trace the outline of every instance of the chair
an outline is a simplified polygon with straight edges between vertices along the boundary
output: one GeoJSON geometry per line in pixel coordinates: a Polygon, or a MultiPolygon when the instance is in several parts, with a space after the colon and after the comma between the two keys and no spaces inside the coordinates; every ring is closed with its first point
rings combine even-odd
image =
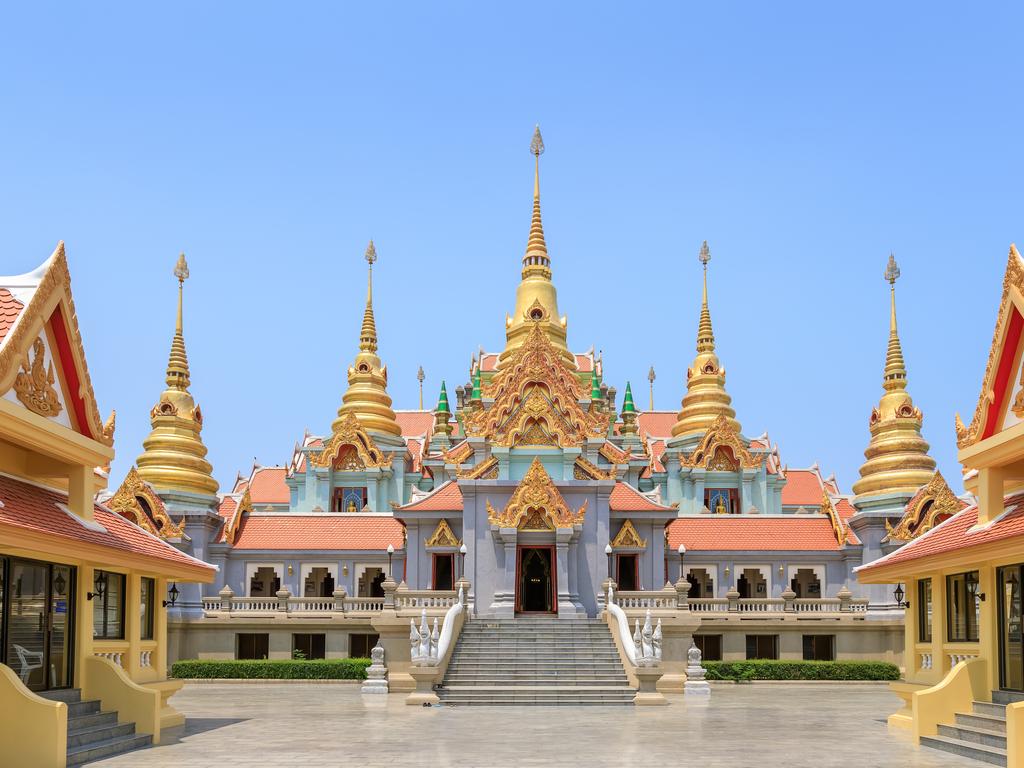
{"type": "Polygon", "coordinates": [[[13,644],[21,665],[20,677],[22,682],[27,685],[32,672],[43,667],[44,652],[40,651],[31,651],[19,645],[13,644]]]}

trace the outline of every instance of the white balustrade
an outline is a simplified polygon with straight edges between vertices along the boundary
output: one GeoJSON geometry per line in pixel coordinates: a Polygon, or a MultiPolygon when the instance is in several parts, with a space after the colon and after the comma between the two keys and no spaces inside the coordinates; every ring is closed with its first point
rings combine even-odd
{"type": "Polygon", "coordinates": [[[395,597],[396,607],[400,609],[405,608],[449,608],[456,604],[458,595],[453,591],[437,591],[431,590],[427,591],[397,590],[395,597]]]}
{"type": "Polygon", "coordinates": [[[929,652],[919,653],[920,662],[918,667],[922,670],[929,670],[933,669],[933,658],[932,653],[929,652]]]}
{"type": "Polygon", "coordinates": [[[737,611],[741,613],[780,613],[784,611],[785,605],[785,601],[781,599],[767,598],[758,598],[742,599],[737,601],[737,611]]]}
{"type": "Polygon", "coordinates": [[[218,611],[222,610],[222,599],[219,597],[202,597],[203,610],[208,612],[213,611],[218,611]]]}
{"type": "Polygon", "coordinates": [[[319,597],[312,597],[308,598],[290,598],[288,603],[289,611],[302,612],[329,612],[335,610],[335,602],[333,598],[319,597]]]}
{"type": "Polygon", "coordinates": [[[148,668],[152,666],[152,650],[140,650],[140,668],[148,668]]]}
{"type": "Polygon", "coordinates": [[[632,634],[630,632],[626,615],[622,608],[616,603],[611,586],[609,585],[606,600],[606,607],[613,617],[618,634],[621,646],[628,660],[633,666],[637,666],[637,653],[632,634]]]}
{"type": "Polygon", "coordinates": [[[384,597],[346,597],[344,602],[345,612],[362,613],[378,613],[382,611],[384,607],[384,597]]]}
{"type": "Polygon", "coordinates": [[[667,593],[663,591],[620,591],[615,594],[616,603],[624,609],[649,609],[676,610],[677,604],[677,597],[675,592],[667,593]]]}
{"type": "Polygon", "coordinates": [[[280,603],[276,597],[232,597],[232,611],[268,612],[277,611],[280,603]]]}
{"type": "Polygon", "coordinates": [[[725,598],[692,598],[688,600],[689,608],[692,612],[703,613],[724,613],[728,612],[729,601],[725,598]]]}
{"type": "Polygon", "coordinates": [[[969,661],[978,658],[977,654],[953,653],[949,654],[950,666],[952,667],[963,661],[969,661]]]}
{"type": "Polygon", "coordinates": [[[123,651],[98,651],[93,654],[98,657],[104,658],[109,660],[118,666],[123,667],[123,651]]]}

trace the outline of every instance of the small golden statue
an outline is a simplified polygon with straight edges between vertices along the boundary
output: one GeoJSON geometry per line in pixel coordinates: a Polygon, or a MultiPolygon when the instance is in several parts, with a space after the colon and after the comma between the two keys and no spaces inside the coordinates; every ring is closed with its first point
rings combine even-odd
{"type": "Polygon", "coordinates": [[[346,508],[346,512],[351,514],[357,513],[357,509],[354,500],[350,499],[346,508]]]}
{"type": "Polygon", "coordinates": [[[724,496],[719,495],[715,508],[715,514],[728,514],[728,509],[726,505],[724,500],[724,496]]]}

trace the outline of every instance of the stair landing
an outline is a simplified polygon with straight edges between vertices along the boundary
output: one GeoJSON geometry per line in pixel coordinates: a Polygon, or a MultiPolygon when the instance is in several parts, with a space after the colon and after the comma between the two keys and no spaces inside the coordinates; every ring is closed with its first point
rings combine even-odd
{"type": "Polygon", "coordinates": [[[152,745],[152,736],[136,734],[134,723],[119,724],[117,711],[102,712],[99,700],[82,700],[80,689],[65,689],[42,692],[38,694],[44,698],[66,703],[68,708],[67,735],[67,766],[78,766],[89,762],[146,747],[152,745]]]}

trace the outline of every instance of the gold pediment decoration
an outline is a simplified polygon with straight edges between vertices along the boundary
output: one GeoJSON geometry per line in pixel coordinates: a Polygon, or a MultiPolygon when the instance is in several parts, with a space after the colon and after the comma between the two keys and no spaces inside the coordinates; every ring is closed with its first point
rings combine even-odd
{"type": "Polygon", "coordinates": [[[14,388],[17,398],[30,411],[44,417],[51,418],[58,416],[63,409],[57,390],[54,386],[55,378],[52,360],[47,367],[45,359],[45,346],[42,337],[37,337],[33,343],[31,363],[27,353],[21,361],[22,370],[15,377],[14,388]]]}
{"type": "Polygon", "coordinates": [[[619,531],[611,542],[612,548],[636,548],[645,549],[647,545],[646,540],[642,539],[631,520],[627,519],[622,525],[619,531]]]}
{"type": "Polygon", "coordinates": [[[543,511],[535,508],[530,508],[519,524],[518,529],[525,531],[547,531],[554,530],[554,527],[550,520],[544,515],[543,511]]]}
{"type": "Polygon", "coordinates": [[[536,523],[535,515],[540,514],[547,521],[544,528],[531,528],[531,530],[548,530],[560,528],[570,528],[583,523],[587,504],[586,500],[576,512],[570,509],[538,458],[535,457],[530,467],[502,511],[495,510],[488,500],[486,505],[489,522],[502,528],[520,528],[524,521],[529,519],[531,525],[536,523]]]}
{"type": "Polygon", "coordinates": [[[180,537],[184,531],[184,518],[176,525],[166,511],[164,503],[149,484],[145,482],[133,466],[116,492],[105,504],[110,510],[134,523],[145,530],[160,538],[171,539],[180,537]]]}
{"type": "Polygon", "coordinates": [[[949,517],[961,511],[968,504],[955,495],[939,471],[936,471],[931,481],[920,489],[906,505],[904,514],[895,527],[886,521],[887,534],[882,542],[907,542],[922,535],[949,517]]]}
{"type": "Polygon", "coordinates": [[[231,518],[226,525],[225,532],[225,541],[229,544],[233,545],[241,525],[244,515],[253,511],[249,489],[247,487],[241,498],[238,502],[235,510],[231,518]]]}
{"type": "Polygon", "coordinates": [[[429,548],[438,547],[458,547],[461,543],[454,534],[447,520],[442,518],[438,523],[431,537],[425,541],[425,546],[429,548]]]}
{"type": "Polygon", "coordinates": [[[607,435],[610,415],[593,410],[585,411],[579,403],[590,396],[537,323],[521,346],[483,389],[484,397],[494,400],[490,408],[477,410],[468,416],[465,423],[465,434],[473,436],[483,436],[496,445],[511,447],[518,445],[554,445],[564,447],[577,447],[588,439],[607,435]]]}
{"type": "Polygon", "coordinates": [[[829,518],[833,531],[839,545],[842,546],[849,543],[849,530],[844,522],[840,517],[836,509],[833,501],[827,490],[823,490],[823,495],[821,507],[821,511],[829,518]]]}
{"type": "MultiPolygon", "coordinates": [[[[1012,295],[1014,291],[1019,295],[1024,295],[1024,263],[1015,245],[1010,245],[1008,261],[1004,277],[1000,302],[993,338],[983,378],[981,390],[971,422],[965,426],[958,413],[955,418],[955,426],[958,448],[963,449],[980,441],[989,416],[989,411],[995,397],[995,388],[999,362],[1004,354],[1014,355],[1016,350],[1005,349],[1006,333],[1016,307],[1012,295]]],[[[1013,386],[1008,382],[1007,387],[1013,386]]]]}
{"type": "Polygon", "coordinates": [[[712,469],[722,448],[726,448],[731,454],[733,460],[729,465],[752,469],[762,467],[764,456],[751,453],[725,415],[721,413],[708,429],[692,453],[682,460],[683,467],[712,469]]]}
{"type": "Polygon", "coordinates": [[[467,461],[473,454],[473,449],[469,442],[464,440],[458,445],[453,448],[449,451],[442,451],[442,457],[446,464],[451,464],[459,466],[467,461]]]}
{"type": "Polygon", "coordinates": [[[574,479],[579,480],[599,480],[614,479],[616,476],[615,466],[606,471],[591,462],[583,456],[578,456],[574,465],[574,479]]]}
{"type": "Polygon", "coordinates": [[[459,470],[456,474],[459,479],[468,479],[472,480],[487,479],[498,479],[498,459],[493,456],[467,470],[459,470]]]}
{"type": "Polygon", "coordinates": [[[392,466],[393,454],[384,454],[376,445],[367,432],[363,429],[355,415],[349,411],[342,419],[336,430],[320,452],[311,456],[314,466],[323,467],[334,466],[337,471],[355,471],[371,468],[384,468],[392,466]],[[342,451],[347,446],[354,450],[342,451]]]}
{"type": "MultiPolygon", "coordinates": [[[[631,455],[626,451],[620,449],[610,442],[606,441],[599,450],[600,455],[613,464],[628,464],[631,455]]],[[[646,435],[642,439],[642,444],[646,445],[646,435]]]]}

